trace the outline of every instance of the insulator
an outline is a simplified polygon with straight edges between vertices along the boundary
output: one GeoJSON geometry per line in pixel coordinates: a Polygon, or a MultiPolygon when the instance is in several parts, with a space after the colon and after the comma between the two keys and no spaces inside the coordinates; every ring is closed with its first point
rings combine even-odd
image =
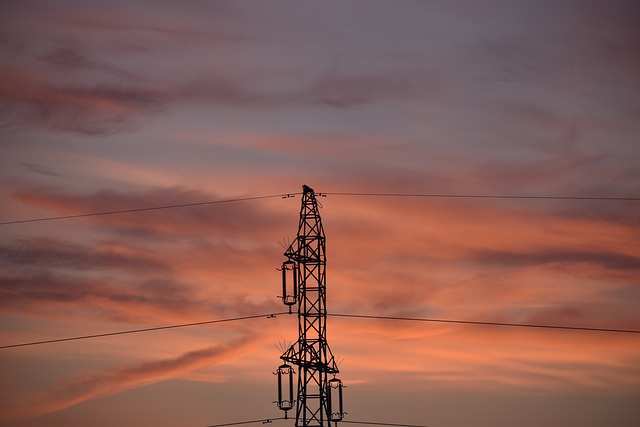
{"type": "Polygon", "coordinates": [[[278,385],[278,401],[276,402],[279,409],[285,411],[292,410],[294,402],[293,393],[293,368],[289,365],[285,363],[285,364],[279,366],[277,371],[278,385]]]}
{"type": "Polygon", "coordinates": [[[285,261],[282,266],[282,295],[281,297],[284,304],[290,307],[297,303],[298,283],[297,266],[295,262],[291,261],[285,261]]]}
{"type": "Polygon", "coordinates": [[[344,415],[343,406],[343,395],[342,390],[344,386],[341,380],[336,378],[333,378],[327,382],[327,404],[329,419],[332,422],[338,422],[342,420],[344,415]]]}

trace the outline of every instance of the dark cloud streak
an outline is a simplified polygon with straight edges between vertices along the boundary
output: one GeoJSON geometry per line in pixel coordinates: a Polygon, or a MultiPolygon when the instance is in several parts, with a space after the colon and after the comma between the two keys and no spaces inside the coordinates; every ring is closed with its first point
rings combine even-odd
{"type": "MultiPolygon", "coordinates": [[[[283,219],[278,214],[259,207],[234,204],[209,206],[140,214],[113,215],[88,219],[102,231],[84,243],[73,243],[71,239],[34,238],[10,241],[0,246],[2,304],[8,311],[18,311],[25,307],[32,307],[31,314],[55,312],[72,307],[80,311],[89,310],[97,317],[122,322],[155,322],[166,318],[195,319],[208,318],[214,313],[221,315],[258,312],[272,309],[275,301],[266,302],[265,296],[252,300],[247,299],[248,289],[242,287],[225,293],[224,301],[203,299],[200,294],[205,291],[214,292],[251,277],[252,268],[263,264],[268,256],[263,249],[272,241],[272,228],[281,226],[283,219]],[[244,266],[243,271],[238,271],[238,265],[244,266]]],[[[203,193],[172,188],[141,192],[100,192],[88,195],[72,195],[54,188],[30,188],[21,190],[15,197],[27,203],[64,212],[129,207],[144,200],[154,205],[169,200],[209,200],[214,197],[203,193]]]]}
{"type": "Polygon", "coordinates": [[[116,281],[109,277],[96,278],[78,277],[70,272],[62,273],[48,271],[43,273],[27,272],[18,272],[14,274],[0,273],[0,304],[5,312],[44,318],[58,318],[74,321],[81,318],[133,324],[163,324],[170,322],[202,321],[215,317],[246,315],[273,311],[276,302],[255,303],[247,300],[246,293],[242,291],[227,293],[224,301],[214,300],[203,300],[195,286],[165,278],[145,279],[121,279],[116,281]]]}
{"type": "Polygon", "coordinates": [[[506,251],[483,249],[476,249],[469,253],[468,257],[478,262],[500,265],[516,266],[521,267],[544,264],[565,263],[577,264],[588,263],[595,263],[611,270],[634,271],[640,271],[640,257],[617,253],[598,251],[558,250],[560,249],[549,249],[538,252],[523,252],[519,253],[506,251]]]}
{"type": "Polygon", "coordinates": [[[44,268],[55,268],[74,269],[81,271],[96,269],[113,269],[129,271],[146,272],[170,272],[170,267],[140,253],[142,252],[121,254],[106,248],[99,248],[76,244],[62,240],[46,238],[36,238],[28,240],[13,241],[13,246],[0,245],[0,264],[26,267],[31,269],[44,268]]]}
{"type": "Polygon", "coordinates": [[[163,94],[155,90],[122,85],[69,86],[46,83],[46,80],[22,71],[5,67],[0,69],[0,111],[3,117],[0,123],[2,127],[19,127],[37,125],[51,130],[77,133],[92,136],[106,135],[116,132],[130,131],[136,128],[136,121],[139,116],[158,110],[162,103],[163,94]]]}

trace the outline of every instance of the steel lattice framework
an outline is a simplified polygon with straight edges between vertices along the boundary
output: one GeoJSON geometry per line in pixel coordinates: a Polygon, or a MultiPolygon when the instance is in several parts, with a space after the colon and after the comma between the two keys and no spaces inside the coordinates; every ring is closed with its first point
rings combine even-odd
{"type": "Polygon", "coordinates": [[[284,361],[298,366],[298,381],[296,407],[296,427],[323,427],[330,426],[332,413],[330,398],[330,387],[328,375],[334,375],[339,372],[326,338],[326,274],[325,237],[315,193],[310,187],[303,186],[302,203],[297,237],[284,254],[291,263],[295,263],[294,272],[297,276],[298,292],[298,321],[299,339],[280,357],[284,361]]]}

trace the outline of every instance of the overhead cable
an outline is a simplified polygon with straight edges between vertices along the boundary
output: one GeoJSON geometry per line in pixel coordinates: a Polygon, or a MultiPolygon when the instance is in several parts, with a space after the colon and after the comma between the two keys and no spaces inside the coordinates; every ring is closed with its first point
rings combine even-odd
{"type": "MultiPolygon", "coordinates": [[[[390,316],[362,315],[356,314],[334,313],[327,313],[327,316],[332,317],[388,320],[445,323],[468,325],[491,326],[516,327],[582,331],[600,332],[607,333],[617,333],[640,334],[640,330],[568,326],[512,323],[477,321],[445,319],[421,318],[390,316]]],[[[164,326],[88,335],[22,343],[0,346],[0,349],[4,349],[79,340],[138,333],[205,325],[251,319],[260,318],[273,318],[280,315],[292,314],[288,312],[279,312],[233,318],[164,326]]]]}
{"type": "Polygon", "coordinates": [[[97,212],[68,215],[18,220],[0,222],[0,225],[4,225],[39,222],[57,220],[88,217],[119,214],[178,208],[190,207],[217,204],[256,200],[275,198],[286,198],[300,193],[288,193],[284,194],[270,195],[219,200],[198,202],[177,204],[154,206],[108,211],[97,212]]]}
{"type": "Polygon", "coordinates": [[[30,346],[44,344],[48,344],[62,342],[88,339],[112,336],[138,333],[155,331],[205,325],[207,325],[259,318],[273,318],[279,315],[288,314],[288,312],[281,312],[277,313],[271,313],[232,318],[222,319],[165,326],[152,327],[148,328],[111,332],[80,336],[38,341],[0,346],[1,349],[30,346]]]}
{"type": "Polygon", "coordinates": [[[640,197],[616,197],[594,196],[573,196],[551,195],[502,195],[480,194],[458,194],[436,193],[371,193],[349,192],[324,192],[320,195],[347,196],[387,197],[435,198],[455,198],[488,199],[516,199],[561,200],[581,200],[604,201],[640,201],[640,197]]]}
{"type": "MultiPolygon", "coordinates": [[[[564,196],[560,195],[554,196],[536,195],[502,195],[480,194],[458,194],[436,193],[372,193],[350,192],[325,192],[317,194],[320,196],[350,196],[383,197],[428,198],[482,199],[519,199],[542,200],[573,200],[577,201],[581,200],[602,201],[640,201],[640,197],[616,197],[594,196],[564,196]]],[[[47,217],[7,221],[0,222],[0,225],[5,225],[38,222],[119,214],[199,206],[216,204],[275,198],[286,198],[301,194],[299,193],[289,193],[220,200],[198,202],[155,206],[116,210],[47,217]]]]}
{"type": "Polygon", "coordinates": [[[492,326],[516,327],[552,329],[586,331],[597,332],[620,333],[640,334],[640,330],[604,328],[552,325],[532,324],[512,323],[481,321],[459,320],[444,319],[422,318],[388,316],[368,315],[350,314],[328,313],[327,316],[333,317],[354,318],[369,319],[388,320],[407,321],[426,322],[445,323],[469,325],[492,326]]]}

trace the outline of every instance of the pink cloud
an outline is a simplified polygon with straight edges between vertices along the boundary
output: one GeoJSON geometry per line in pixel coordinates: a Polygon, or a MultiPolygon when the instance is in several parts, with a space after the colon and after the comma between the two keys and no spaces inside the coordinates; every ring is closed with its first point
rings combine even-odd
{"type": "MultiPolygon", "coordinates": [[[[636,232],[632,223],[620,220],[619,211],[604,209],[597,215],[563,209],[559,215],[556,203],[544,203],[533,208],[505,201],[478,204],[463,200],[352,198],[333,196],[321,199],[328,246],[328,298],[332,312],[447,318],[451,319],[636,329],[640,323],[634,305],[639,253],[629,239],[636,232]]],[[[149,215],[114,215],[87,219],[88,229],[100,229],[87,246],[39,239],[21,242],[29,248],[20,252],[9,241],[4,249],[15,283],[5,285],[7,310],[29,304],[47,314],[62,306],[95,310],[98,318],[161,324],[267,312],[278,309],[279,277],[276,269],[284,249],[274,244],[284,231],[294,236],[298,214],[250,204],[177,210],[149,215]],[[118,271],[118,284],[88,279],[74,271],[74,264],[91,274],[118,271]],[[38,265],[46,274],[35,276],[28,271],[38,265]],[[163,243],[157,247],[146,245],[150,238],[163,243]],[[142,241],[132,230],[144,230],[142,241]]],[[[430,324],[399,324],[351,319],[337,321],[331,318],[329,335],[334,353],[345,358],[345,369],[358,381],[383,381],[397,374],[419,379],[415,387],[428,382],[459,387],[508,387],[521,390],[632,389],[639,381],[630,371],[639,357],[629,338],[569,335],[515,330],[491,331],[483,328],[430,324]],[[606,349],[599,347],[603,339],[609,343],[606,349]]],[[[143,192],[116,192],[76,195],[49,188],[22,190],[17,197],[24,202],[62,213],[125,209],[141,201],[154,205],[177,199],[188,201],[216,198],[197,191],[171,189],[143,192]]],[[[280,335],[284,339],[296,337],[293,330],[280,335]]]]}
{"type": "MultiPolygon", "coordinates": [[[[554,206],[544,205],[539,209],[526,209],[510,202],[477,204],[464,201],[409,199],[359,199],[330,196],[325,202],[333,211],[326,224],[331,245],[330,258],[333,282],[340,283],[333,292],[339,306],[356,297],[364,306],[387,311],[416,313],[451,312],[460,315],[486,315],[490,309],[500,316],[534,316],[537,310],[567,309],[574,295],[577,280],[591,283],[583,303],[595,302],[611,289],[632,285],[640,264],[637,247],[625,243],[635,231],[632,226],[611,215],[586,217],[579,211],[557,214],[554,206]],[[616,287],[607,285],[612,275],[618,277],[616,287]],[[471,310],[471,302],[485,301],[471,310]],[[553,286],[558,280],[563,286],[553,286]]],[[[89,269],[104,268],[135,272],[139,278],[130,283],[161,283],[158,273],[172,282],[189,284],[180,291],[190,293],[202,284],[209,292],[226,282],[242,282],[246,293],[258,290],[252,279],[260,271],[271,271],[280,261],[280,251],[272,246],[285,230],[295,233],[295,221],[287,221],[283,213],[252,205],[229,204],[152,212],[87,218],[113,237],[99,243],[95,250],[58,242],[54,245],[34,239],[26,252],[7,248],[7,260],[13,260],[16,253],[33,261],[29,269],[52,267],[68,261],[89,269]],[[168,252],[143,247],[141,237],[182,242],[179,251],[168,252]],[[125,239],[126,243],[114,245],[111,238],[125,239]]],[[[87,196],[73,195],[42,188],[17,192],[18,200],[65,214],[125,209],[145,201],[145,206],[163,204],[169,200],[191,202],[217,198],[200,192],[172,189],[136,193],[102,192],[87,196]]],[[[258,291],[261,296],[270,294],[264,289],[258,291]]],[[[275,275],[271,280],[277,287],[275,275]]],[[[621,299],[612,304],[623,304],[621,299]]]]}
{"type": "Polygon", "coordinates": [[[109,370],[94,374],[63,381],[44,391],[24,396],[17,396],[10,402],[4,402],[0,417],[4,421],[32,418],[69,408],[91,399],[112,394],[127,389],[186,375],[199,369],[232,361],[242,356],[255,347],[255,343],[250,339],[245,339],[240,341],[222,345],[190,351],[171,359],[159,360],[143,363],[136,366],[109,370]]]}
{"type": "Polygon", "coordinates": [[[103,83],[76,86],[56,83],[38,73],[23,69],[5,67],[0,70],[0,109],[5,112],[3,119],[4,125],[19,126],[35,124],[53,130],[75,132],[88,135],[99,135],[135,129],[135,118],[139,115],[157,109],[158,103],[163,95],[157,91],[136,87],[103,83]]]}

